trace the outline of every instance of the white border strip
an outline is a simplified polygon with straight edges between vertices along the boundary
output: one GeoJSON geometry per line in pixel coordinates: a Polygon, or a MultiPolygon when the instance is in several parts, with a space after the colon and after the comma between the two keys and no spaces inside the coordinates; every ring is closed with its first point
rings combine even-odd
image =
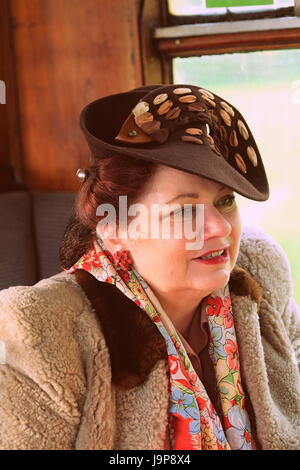
{"type": "Polygon", "coordinates": [[[154,38],[158,39],[169,38],[174,38],[194,36],[214,34],[234,33],[252,31],[262,31],[283,29],[300,28],[300,17],[288,17],[264,19],[237,21],[226,22],[206,23],[174,26],[170,27],[162,27],[154,29],[154,38]]]}
{"type": "Polygon", "coordinates": [[[0,364],[5,364],[6,362],[6,353],[5,342],[0,340],[0,364]]]}

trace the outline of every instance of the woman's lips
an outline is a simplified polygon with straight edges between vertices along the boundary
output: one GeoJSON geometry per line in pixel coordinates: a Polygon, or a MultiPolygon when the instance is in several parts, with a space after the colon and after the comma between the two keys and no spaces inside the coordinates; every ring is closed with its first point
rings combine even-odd
{"type": "Polygon", "coordinates": [[[192,261],[199,262],[207,264],[218,264],[225,263],[229,261],[229,252],[227,247],[224,251],[225,252],[221,255],[217,256],[207,259],[194,258],[192,261]]]}
{"type": "Polygon", "coordinates": [[[206,256],[217,251],[219,251],[229,249],[230,245],[227,245],[225,246],[211,250],[201,254],[200,256],[199,254],[199,258],[201,255],[201,257],[206,256]]]}

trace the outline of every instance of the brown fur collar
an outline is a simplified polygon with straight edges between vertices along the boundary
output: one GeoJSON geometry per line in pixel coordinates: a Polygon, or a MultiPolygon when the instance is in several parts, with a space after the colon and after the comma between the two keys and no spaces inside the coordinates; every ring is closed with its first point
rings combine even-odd
{"type": "Polygon", "coordinates": [[[232,292],[238,296],[250,296],[258,305],[260,304],[263,292],[262,286],[252,277],[248,271],[237,264],[236,264],[232,271],[230,276],[229,285],[230,292],[232,292]]]}
{"type": "MultiPolygon", "coordinates": [[[[90,301],[98,317],[110,354],[112,374],[112,382],[118,387],[129,389],[142,384],[147,378],[157,361],[167,357],[167,347],[164,339],[156,326],[141,308],[120,291],[115,285],[98,281],[92,274],[79,268],[74,275],[90,301]]],[[[249,295],[259,304],[262,294],[262,288],[251,276],[246,270],[237,265],[232,271],[229,283],[230,291],[242,296],[249,295]]]]}

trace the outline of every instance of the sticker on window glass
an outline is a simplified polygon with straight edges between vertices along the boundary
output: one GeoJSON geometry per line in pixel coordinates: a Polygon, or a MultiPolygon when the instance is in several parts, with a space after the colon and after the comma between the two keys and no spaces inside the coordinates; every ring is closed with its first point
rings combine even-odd
{"type": "Polygon", "coordinates": [[[270,5],[274,5],[274,0],[206,0],[206,8],[210,8],[229,7],[252,6],[270,5]]]}
{"type": "Polygon", "coordinates": [[[0,364],[5,364],[6,362],[6,355],[5,342],[0,340],[0,364]]]}

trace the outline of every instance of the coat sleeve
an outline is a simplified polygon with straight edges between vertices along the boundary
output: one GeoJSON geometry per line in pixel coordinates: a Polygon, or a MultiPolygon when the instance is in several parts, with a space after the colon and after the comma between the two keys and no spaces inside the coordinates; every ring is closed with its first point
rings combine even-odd
{"type": "Polygon", "coordinates": [[[287,329],[289,338],[291,342],[295,355],[299,370],[300,374],[300,309],[293,296],[288,299],[283,315],[287,329]]]}
{"type": "Polygon", "coordinates": [[[84,400],[85,388],[85,379],[78,349],[72,333],[74,328],[73,319],[74,308],[69,309],[62,302],[63,293],[59,291],[50,293],[49,289],[38,288],[34,286],[16,286],[0,291],[0,450],[45,450],[74,449],[75,442],[81,419],[81,406],[84,400]]]}
{"type": "Polygon", "coordinates": [[[294,285],[292,276],[291,267],[288,257],[281,245],[267,233],[258,227],[245,226],[241,244],[242,249],[241,258],[242,262],[260,283],[264,289],[268,304],[272,304],[275,309],[280,313],[293,349],[300,372],[300,310],[299,306],[296,302],[294,294],[294,285]]]}
{"type": "MultiPolygon", "coordinates": [[[[281,313],[284,324],[294,352],[299,371],[300,373],[300,309],[294,297],[294,286],[290,262],[284,250],[276,241],[271,238],[271,242],[266,245],[265,252],[266,260],[269,264],[273,273],[274,279],[273,285],[270,286],[270,291],[272,288],[273,296],[277,295],[277,302],[278,308],[281,313]]],[[[268,279],[272,278],[270,275],[268,279]]]]}

